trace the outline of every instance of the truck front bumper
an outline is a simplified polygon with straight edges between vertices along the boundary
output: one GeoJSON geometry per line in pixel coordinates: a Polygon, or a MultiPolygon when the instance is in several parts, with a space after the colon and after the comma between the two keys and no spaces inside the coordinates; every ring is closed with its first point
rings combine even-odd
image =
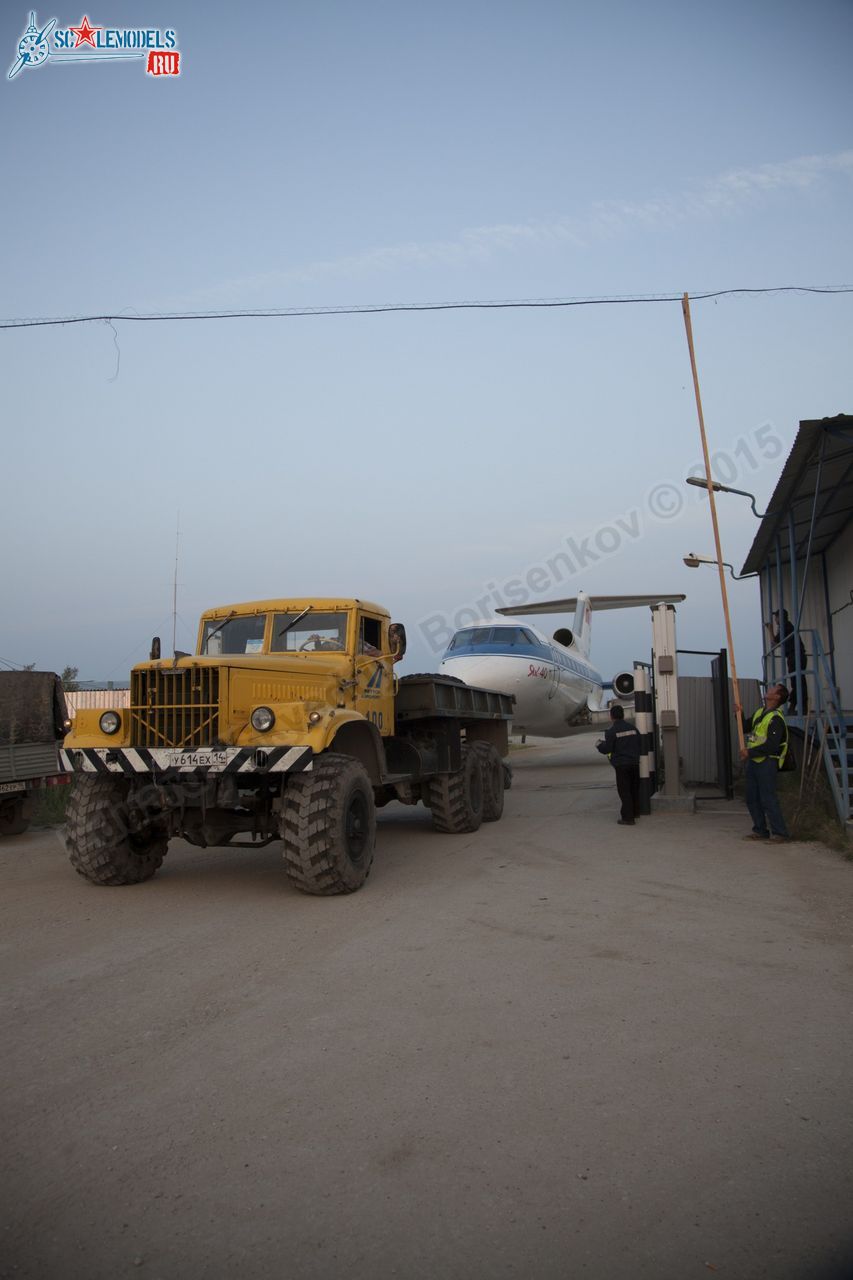
{"type": "Polygon", "coordinates": [[[69,748],[59,751],[62,770],[68,773],[83,772],[131,776],[222,773],[233,774],[273,775],[311,770],[313,761],[313,753],[310,747],[230,748],[202,748],[187,750],[167,748],[69,748]]]}

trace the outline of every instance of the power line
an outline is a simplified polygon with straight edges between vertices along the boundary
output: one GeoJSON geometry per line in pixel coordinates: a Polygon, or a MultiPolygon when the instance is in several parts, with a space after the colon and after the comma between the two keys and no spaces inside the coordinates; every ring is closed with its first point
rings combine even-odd
{"type": "MultiPolygon", "coordinates": [[[[330,315],[376,314],[398,312],[431,312],[438,311],[565,308],[610,305],[653,304],[681,302],[684,291],[676,293],[569,298],[506,300],[474,300],[432,303],[400,303],[281,308],[139,313],[107,313],[56,317],[9,319],[0,321],[0,329],[17,329],[101,322],[111,324],[118,322],[165,322],[257,318],[269,319],[330,315]]],[[[757,288],[742,287],[700,292],[689,294],[692,301],[715,299],[728,296],[769,295],[788,293],[809,294],[853,294],[853,286],[776,286],[757,288]]]]}

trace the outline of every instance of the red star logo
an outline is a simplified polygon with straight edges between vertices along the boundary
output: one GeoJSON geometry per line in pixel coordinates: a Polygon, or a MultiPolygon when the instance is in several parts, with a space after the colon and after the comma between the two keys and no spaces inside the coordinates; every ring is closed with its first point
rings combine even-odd
{"type": "Polygon", "coordinates": [[[101,27],[92,27],[89,23],[88,17],[84,15],[80,26],[68,28],[77,36],[74,49],[86,43],[95,48],[95,32],[104,28],[101,27]]]}

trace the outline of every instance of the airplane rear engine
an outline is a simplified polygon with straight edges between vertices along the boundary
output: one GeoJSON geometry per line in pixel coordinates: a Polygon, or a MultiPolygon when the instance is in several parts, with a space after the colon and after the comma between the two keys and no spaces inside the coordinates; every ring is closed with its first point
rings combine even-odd
{"type": "Polygon", "coordinates": [[[628,672],[620,672],[613,677],[612,683],[612,687],[615,694],[622,698],[629,698],[633,696],[634,692],[634,678],[632,673],[628,672]]]}

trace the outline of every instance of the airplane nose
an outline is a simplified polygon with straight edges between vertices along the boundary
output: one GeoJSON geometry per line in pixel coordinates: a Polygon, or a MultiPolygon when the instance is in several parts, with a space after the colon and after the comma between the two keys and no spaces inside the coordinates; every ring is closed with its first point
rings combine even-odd
{"type": "Polygon", "coordinates": [[[512,692],[504,687],[507,683],[505,675],[496,683],[493,659],[480,660],[474,657],[449,659],[442,662],[439,669],[441,674],[453,676],[470,685],[482,684],[483,688],[496,688],[502,692],[512,692]]]}
{"type": "Polygon", "coordinates": [[[477,677],[479,672],[480,664],[469,659],[465,662],[458,660],[441,664],[442,674],[451,675],[464,680],[467,683],[475,683],[477,677]]]}
{"type": "Polygon", "coordinates": [[[520,698],[526,688],[523,676],[523,668],[517,663],[503,663],[498,659],[490,656],[486,657],[469,656],[461,658],[444,660],[440,665],[440,673],[458,678],[468,685],[491,689],[520,698]]]}

